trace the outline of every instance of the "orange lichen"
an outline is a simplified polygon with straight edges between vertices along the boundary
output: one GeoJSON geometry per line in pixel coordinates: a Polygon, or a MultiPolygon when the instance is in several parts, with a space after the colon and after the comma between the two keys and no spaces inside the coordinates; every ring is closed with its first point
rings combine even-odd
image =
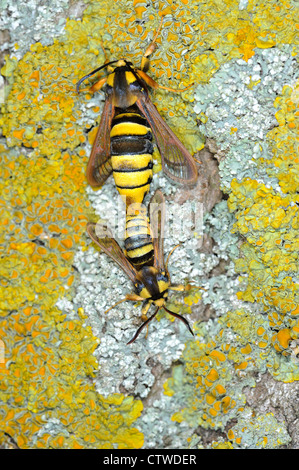
{"type": "MultiPolygon", "coordinates": [[[[132,426],[142,409],[140,401],[119,395],[105,398],[97,394],[89,381],[97,365],[92,355],[97,343],[90,330],[79,320],[68,321],[55,306],[58,296],[65,296],[77,279],[72,264],[78,245],[84,245],[85,225],[90,213],[85,193],[86,139],[92,144],[95,130],[87,136],[78,104],[88,101],[88,96],[78,97],[74,90],[76,81],[105,61],[101,43],[112,58],[124,57],[139,65],[142,54],[162,16],[167,14],[152,62],[151,74],[164,85],[182,87],[191,83],[207,82],[221,65],[234,58],[250,59],[257,47],[267,48],[280,43],[294,44],[295,30],[291,4],[284,1],[277,5],[249,1],[246,9],[240,10],[237,3],[212,1],[198,4],[187,0],[160,2],[150,6],[141,0],[118,2],[90,0],[82,21],[67,20],[65,36],[54,40],[54,45],[33,44],[19,61],[8,58],[2,72],[9,80],[9,94],[4,104],[1,125],[7,144],[1,147],[1,187],[0,210],[2,221],[0,237],[2,255],[0,293],[1,336],[5,344],[6,368],[1,368],[0,396],[2,401],[0,434],[3,441],[7,435],[13,436],[20,447],[84,448],[89,447],[140,447],[143,442],[142,434],[132,426]],[[44,425],[56,421],[58,428],[50,431],[44,425]]],[[[251,288],[238,295],[245,300],[257,300],[269,307],[269,322],[280,329],[275,340],[282,348],[289,343],[287,334],[278,334],[287,328],[292,338],[298,335],[297,305],[291,276],[286,277],[280,286],[266,283],[266,276],[281,278],[283,269],[290,273],[294,270],[296,247],[291,232],[275,234],[275,241],[264,235],[265,223],[276,231],[296,229],[296,214],[288,191],[296,189],[296,146],[285,136],[296,132],[293,108],[295,101],[286,89],[287,100],[277,101],[279,129],[281,147],[292,150],[292,167],[286,150],[277,150],[278,176],[285,198],[275,195],[265,187],[247,183],[241,188],[236,186],[231,189],[238,200],[235,208],[245,205],[249,194],[256,205],[252,214],[242,213],[239,220],[242,235],[250,234],[249,248],[259,249],[257,258],[252,259],[251,252],[238,268],[248,267],[251,288]],[[262,223],[255,215],[260,211],[264,214],[262,223]],[[290,312],[292,319],[285,324],[290,312]]],[[[242,409],[242,400],[234,398],[229,379],[238,373],[245,373],[257,359],[252,350],[269,344],[267,329],[259,335],[254,328],[254,342],[245,328],[250,323],[247,317],[242,330],[245,339],[236,347],[223,339],[224,332],[206,344],[197,341],[186,351],[188,376],[194,383],[186,411],[178,413],[174,420],[194,419],[194,410],[200,410],[199,420],[210,426],[221,426],[221,414],[229,416],[233,409],[242,409]],[[261,346],[255,343],[257,335],[261,346]]],[[[174,118],[179,132],[185,133],[187,123],[195,129],[190,90],[178,96],[157,91],[154,100],[162,114],[174,118]]],[[[99,105],[86,110],[94,123],[99,119],[99,105]]],[[[222,329],[236,327],[238,321],[234,319],[222,329]]],[[[194,297],[189,296],[185,303],[194,303],[194,297]]]]}

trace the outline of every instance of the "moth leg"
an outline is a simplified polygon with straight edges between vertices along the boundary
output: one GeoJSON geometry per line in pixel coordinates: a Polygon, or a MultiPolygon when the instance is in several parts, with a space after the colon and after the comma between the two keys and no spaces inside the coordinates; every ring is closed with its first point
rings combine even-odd
{"type": "Polygon", "coordinates": [[[151,302],[147,301],[145,301],[142,307],[142,311],[140,312],[142,312],[141,319],[143,322],[147,321],[147,314],[151,305],[151,302]]]}
{"type": "Polygon", "coordinates": [[[187,291],[190,289],[186,289],[184,285],[182,284],[178,285],[171,285],[168,289],[170,290],[182,292],[187,291]]]}
{"type": "Polygon", "coordinates": [[[105,59],[104,64],[108,63],[109,61],[109,59],[106,53],[106,51],[104,47],[103,43],[100,39],[100,45],[102,49],[105,59]]]}
{"type": "Polygon", "coordinates": [[[206,289],[200,286],[193,285],[188,283],[187,285],[179,284],[181,285],[171,285],[169,288],[169,290],[177,291],[182,292],[188,292],[192,289],[195,288],[200,289],[206,291],[206,289]]]}
{"type": "MultiPolygon", "coordinates": [[[[104,65],[109,63],[109,58],[108,57],[102,41],[100,41],[100,44],[105,58],[104,65]]],[[[108,73],[112,73],[114,70],[114,68],[110,65],[107,66],[108,73]]]]}
{"type": "Polygon", "coordinates": [[[145,73],[144,71],[140,69],[136,69],[136,73],[145,81],[148,86],[154,89],[164,89],[171,92],[180,93],[185,91],[191,88],[194,84],[195,83],[192,83],[186,87],[181,89],[174,89],[169,87],[163,86],[159,84],[145,73]]]}
{"type": "Polygon", "coordinates": [[[186,87],[182,89],[175,89],[168,87],[160,85],[145,73],[148,71],[150,64],[150,56],[154,51],[156,47],[156,41],[159,34],[162,28],[162,24],[165,16],[162,16],[160,23],[152,41],[146,50],[142,58],[140,68],[135,70],[144,81],[152,88],[157,89],[157,88],[164,89],[168,91],[179,93],[187,90],[195,84],[193,83],[186,87]]]}
{"type": "Polygon", "coordinates": [[[100,90],[103,87],[107,80],[107,77],[104,77],[90,87],[83,88],[79,91],[87,92],[91,92],[93,93],[100,90]]]}
{"type": "Polygon", "coordinates": [[[143,298],[135,294],[127,294],[125,298],[117,302],[103,313],[107,314],[110,310],[111,310],[120,304],[127,301],[140,301],[144,300],[143,298]]]}
{"type": "Polygon", "coordinates": [[[149,68],[150,64],[150,60],[149,58],[150,56],[154,51],[156,47],[156,41],[162,27],[163,19],[164,21],[164,16],[162,16],[160,23],[152,41],[148,47],[147,48],[142,58],[140,67],[142,71],[146,72],[149,68]]]}
{"type": "MultiPolygon", "coordinates": [[[[142,311],[141,319],[143,323],[147,321],[148,317],[147,318],[147,314],[151,305],[151,303],[147,301],[143,304],[142,311]]],[[[147,338],[148,337],[149,327],[147,323],[146,328],[146,333],[145,338],[147,338]]]]}
{"type": "Polygon", "coordinates": [[[202,164],[202,162],[194,157],[194,156],[193,154],[193,158],[198,164],[202,164]]]}
{"type": "Polygon", "coordinates": [[[180,244],[178,244],[174,246],[169,253],[167,257],[167,259],[165,265],[166,270],[167,270],[168,264],[170,257],[174,251],[174,250],[180,246],[182,245],[180,244]]]}

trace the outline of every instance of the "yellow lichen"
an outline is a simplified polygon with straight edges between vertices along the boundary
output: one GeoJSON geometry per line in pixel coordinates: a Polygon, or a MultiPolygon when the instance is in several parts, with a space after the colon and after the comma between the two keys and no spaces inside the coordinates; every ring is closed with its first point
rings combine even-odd
{"type": "Polygon", "coordinates": [[[21,448],[46,447],[84,448],[88,447],[119,448],[140,447],[143,443],[143,435],[131,425],[141,413],[142,403],[121,395],[115,395],[105,398],[97,394],[90,380],[98,366],[92,354],[98,343],[88,327],[82,325],[81,320],[67,321],[55,306],[58,298],[72,293],[72,287],[76,277],[72,264],[75,252],[84,242],[85,226],[91,212],[86,196],[84,173],[87,159],[84,151],[80,147],[85,141],[84,129],[78,122],[80,115],[77,105],[78,99],[74,89],[74,81],[85,72],[86,63],[69,51],[73,47],[78,50],[83,46],[72,40],[67,43],[56,40],[52,46],[32,45],[30,51],[17,63],[7,61],[4,74],[12,78],[8,97],[3,105],[1,121],[7,145],[1,145],[1,187],[0,210],[1,217],[0,242],[1,257],[0,308],[0,338],[4,345],[5,361],[1,370],[0,398],[2,403],[0,435],[3,443],[10,435],[21,448]],[[53,419],[60,423],[55,431],[47,432],[44,426],[53,419]],[[6,147],[29,148],[31,152],[10,150],[6,147]]]}
{"type": "MultiPolygon", "coordinates": [[[[246,179],[242,182],[232,181],[232,191],[229,201],[229,208],[235,212],[237,220],[234,229],[246,237],[246,242],[240,247],[244,256],[235,262],[237,270],[247,272],[248,278],[247,288],[238,294],[238,297],[250,302],[256,301],[263,304],[264,308],[268,315],[270,326],[279,331],[272,336],[273,347],[284,355],[291,354],[289,347],[291,339],[298,339],[297,329],[299,325],[298,312],[299,288],[293,277],[293,273],[298,273],[298,239],[297,234],[299,225],[298,202],[297,192],[299,179],[298,166],[298,144],[295,133],[288,128],[288,124],[293,121],[298,104],[294,99],[295,91],[289,85],[282,89],[282,95],[277,98],[274,105],[280,108],[276,115],[280,126],[271,130],[268,137],[273,151],[273,159],[261,160],[267,167],[267,171],[278,179],[282,191],[276,191],[254,180],[246,179]]],[[[266,342],[261,342],[261,347],[265,346],[266,342]]]]}
{"type": "MultiPolygon", "coordinates": [[[[79,245],[84,244],[85,225],[90,213],[86,197],[84,171],[87,159],[84,144],[93,134],[87,139],[78,103],[89,98],[83,95],[79,98],[75,92],[75,84],[79,78],[103,63],[105,59],[101,44],[111,58],[125,57],[137,65],[162,15],[167,15],[151,65],[151,76],[165,86],[181,87],[208,81],[220,66],[234,58],[250,59],[256,47],[266,48],[283,43],[293,44],[296,32],[292,3],[283,1],[278,4],[249,1],[246,10],[239,10],[237,2],[192,2],[188,0],[148,3],[139,0],[117,2],[90,0],[81,21],[67,20],[64,37],[55,39],[53,45],[32,44],[21,60],[7,57],[2,73],[8,80],[8,95],[3,106],[0,122],[6,142],[1,148],[0,246],[1,250],[0,311],[1,319],[0,336],[5,348],[5,362],[0,363],[1,441],[12,435],[19,447],[57,447],[74,448],[97,447],[141,447],[144,436],[131,425],[141,412],[141,402],[118,394],[105,399],[96,393],[88,378],[98,366],[92,355],[97,343],[89,328],[83,326],[83,311],[78,312],[80,320],[68,321],[55,306],[58,297],[71,293],[77,276],[72,267],[73,257],[79,245]],[[51,419],[59,423],[57,430],[48,432],[46,425],[51,419]]],[[[242,188],[235,185],[232,189],[235,198],[230,201],[234,211],[241,207],[248,213],[240,214],[238,228],[243,235],[250,234],[245,259],[239,262],[239,268],[248,268],[250,287],[239,295],[245,300],[257,300],[267,306],[270,323],[282,331],[287,328],[292,338],[298,336],[297,304],[295,288],[289,275],[277,286],[272,279],[294,271],[298,249],[291,232],[298,228],[293,196],[298,187],[295,107],[294,90],[286,88],[276,102],[279,127],[271,130],[275,155],[273,161],[284,196],[276,194],[256,182],[247,181],[242,188]],[[252,212],[247,211],[246,201],[248,197],[255,204],[252,212]],[[278,232],[273,238],[265,232],[265,225],[278,232]]],[[[229,373],[244,372],[250,366],[253,343],[245,330],[246,339],[239,350],[224,342],[205,344],[195,341],[194,358],[186,365],[195,382],[191,408],[200,407],[201,400],[206,405],[200,419],[214,427],[221,410],[225,415],[237,405],[229,388],[229,373]],[[234,369],[224,370],[230,360],[238,366],[234,369]]],[[[155,93],[154,102],[182,140],[195,150],[203,146],[197,135],[192,109],[193,91],[189,90],[177,95],[160,90],[155,93]]],[[[289,344],[287,335],[280,334],[274,341],[283,348],[289,344]]],[[[99,105],[89,111],[95,123],[99,118],[99,105]]],[[[183,420],[190,411],[177,413],[173,419],[183,420]]],[[[269,339],[265,333],[259,336],[260,343],[268,344],[269,339]]],[[[196,302],[196,298],[189,296],[186,300],[187,305],[196,302]]],[[[242,329],[236,318],[233,327],[242,329]]],[[[166,390],[172,395],[172,383],[166,390]]],[[[154,171],[162,167],[159,160],[154,171]]]]}

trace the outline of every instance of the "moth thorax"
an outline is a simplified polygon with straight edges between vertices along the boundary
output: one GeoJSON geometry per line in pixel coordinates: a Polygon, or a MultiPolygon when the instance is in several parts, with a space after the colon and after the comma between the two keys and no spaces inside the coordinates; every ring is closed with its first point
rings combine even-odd
{"type": "Polygon", "coordinates": [[[144,266],[139,272],[139,279],[145,288],[140,293],[140,295],[145,294],[143,298],[150,298],[155,301],[162,298],[166,299],[169,286],[170,285],[168,277],[166,273],[162,273],[158,271],[155,267],[151,266],[144,266]]]}
{"type": "Polygon", "coordinates": [[[133,70],[129,64],[122,60],[118,61],[113,73],[108,77],[107,84],[112,87],[113,98],[113,102],[114,106],[123,109],[125,109],[135,104],[138,98],[136,93],[140,90],[140,86],[137,80],[133,70]]]}

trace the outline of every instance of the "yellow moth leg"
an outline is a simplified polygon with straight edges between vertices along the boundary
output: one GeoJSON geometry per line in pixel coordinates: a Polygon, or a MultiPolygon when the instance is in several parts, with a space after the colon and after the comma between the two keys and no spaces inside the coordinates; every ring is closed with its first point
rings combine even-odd
{"type": "MultiPolygon", "coordinates": [[[[106,83],[107,79],[107,77],[104,77],[102,78],[88,89],[88,91],[93,92],[99,91],[104,85],[106,83]]],[[[85,91],[85,90],[86,89],[82,90],[85,91]]]]}
{"type": "Polygon", "coordinates": [[[120,304],[127,301],[140,301],[144,300],[144,299],[136,294],[127,294],[125,298],[117,302],[103,313],[107,313],[114,308],[120,304]]]}
{"type": "Polygon", "coordinates": [[[158,89],[164,89],[171,92],[180,93],[185,91],[192,87],[195,84],[193,83],[192,83],[186,87],[181,89],[174,89],[169,87],[163,86],[159,84],[146,74],[143,70],[137,69],[136,70],[137,74],[145,81],[147,85],[154,89],[160,88],[158,89]]]}
{"type": "Polygon", "coordinates": [[[181,285],[174,285],[169,287],[169,290],[171,290],[183,292],[187,292],[194,288],[195,288],[203,290],[207,290],[202,287],[189,284],[185,285],[187,286],[181,285]]]}
{"type": "Polygon", "coordinates": [[[164,16],[162,16],[160,23],[152,41],[148,47],[147,48],[142,58],[141,63],[141,70],[146,71],[149,69],[150,62],[149,59],[150,56],[154,51],[156,47],[156,41],[162,27],[163,19],[164,21],[164,16]]]}
{"type": "Polygon", "coordinates": [[[149,309],[151,305],[151,302],[148,302],[144,304],[142,308],[142,313],[141,318],[144,323],[147,319],[147,314],[149,309]]]}

